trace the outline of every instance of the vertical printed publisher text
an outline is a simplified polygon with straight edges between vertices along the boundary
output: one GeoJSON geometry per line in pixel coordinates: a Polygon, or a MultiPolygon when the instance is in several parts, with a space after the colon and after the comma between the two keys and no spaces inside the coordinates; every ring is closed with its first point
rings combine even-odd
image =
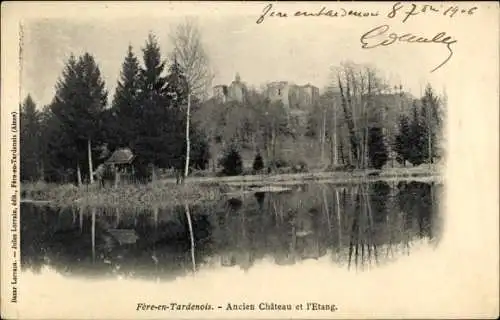
{"type": "Polygon", "coordinates": [[[19,246],[18,217],[18,152],[18,112],[11,112],[11,123],[10,127],[11,137],[11,147],[10,151],[11,156],[10,163],[11,170],[10,185],[11,192],[10,201],[11,208],[10,213],[10,250],[12,250],[12,268],[11,272],[12,276],[10,280],[11,290],[10,303],[17,303],[18,297],[18,259],[19,255],[18,251],[19,246]]]}

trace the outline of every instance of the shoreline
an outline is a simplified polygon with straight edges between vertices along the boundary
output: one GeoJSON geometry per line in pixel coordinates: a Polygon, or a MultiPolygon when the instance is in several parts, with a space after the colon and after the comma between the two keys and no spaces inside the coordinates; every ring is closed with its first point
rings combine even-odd
{"type": "Polygon", "coordinates": [[[272,188],[312,183],[317,183],[335,185],[343,185],[374,182],[376,181],[395,182],[410,181],[443,183],[443,176],[434,168],[402,168],[383,170],[377,175],[371,175],[377,170],[362,170],[350,172],[322,172],[287,174],[218,177],[188,177],[183,185],[177,185],[174,178],[163,179],[143,185],[124,185],[117,188],[109,187],[101,188],[96,185],[77,187],[71,184],[21,183],[21,203],[29,203],[37,205],[53,205],[60,206],[83,205],[134,207],[153,206],[167,203],[172,204],[195,203],[205,201],[214,201],[225,195],[233,195],[240,192],[252,192],[252,188],[262,189],[268,186],[272,188]]]}

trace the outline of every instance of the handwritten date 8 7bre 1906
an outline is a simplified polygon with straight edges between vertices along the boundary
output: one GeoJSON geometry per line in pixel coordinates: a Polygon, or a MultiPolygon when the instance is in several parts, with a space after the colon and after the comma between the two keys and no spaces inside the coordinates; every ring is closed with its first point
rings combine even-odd
{"type": "Polygon", "coordinates": [[[474,14],[479,7],[473,6],[464,6],[445,4],[434,4],[408,3],[396,2],[392,7],[390,11],[388,12],[387,17],[391,19],[401,18],[403,23],[407,22],[411,17],[429,15],[442,15],[451,18],[462,16],[470,16],[474,14]]]}
{"type": "Polygon", "coordinates": [[[360,9],[350,10],[340,7],[331,8],[324,6],[311,10],[305,10],[287,11],[286,8],[282,9],[278,9],[272,4],[266,4],[256,19],[256,24],[262,24],[267,18],[274,19],[301,18],[309,19],[318,18],[332,18],[337,19],[341,18],[364,19],[370,19],[378,17],[385,17],[392,20],[398,20],[404,23],[414,17],[436,16],[440,15],[449,18],[458,18],[464,16],[473,16],[477,11],[479,7],[468,5],[439,3],[441,4],[432,4],[410,3],[397,2],[386,10],[370,10],[360,9]]]}
{"type": "Polygon", "coordinates": [[[270,302],[250,303],[227,303],[223,305],[219,305],[215,306],[208,303],[201,304],[185,303],[172,303],[165,304],[157,304],[137,303],[136,307],[136,311],[217,311],[215,310],[224,311],[293,311],[334,312],[338,310],[337,304],[328,304],[313,302],[308,302],[297,304],[286,304],[270,302]]]}

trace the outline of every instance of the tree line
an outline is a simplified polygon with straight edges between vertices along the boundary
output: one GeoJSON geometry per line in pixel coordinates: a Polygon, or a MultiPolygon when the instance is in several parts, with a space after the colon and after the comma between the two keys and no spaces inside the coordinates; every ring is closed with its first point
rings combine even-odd
{"type": "Polygon", "coordinates": [[[56,85],[56,93],[51,103],[39,110],[29,94],[21,105],[21,180],[26,181],[75,182],[80,185],[85,181],[92,182],[94,169],[107,159],[114,149],[129,147],[136,156],[133,166],[136,177],[143,182],[150,179],[153,168],[172,168],[184,174],[191,170],[204,170],[222,167],[221,175],[237,175],[245,172],[241,154],[245,149],[254,154],[252,173],[273,171],[280,167],[292,166],[302,170],[307,166],[297,155],[284,159],[283,154],[287,144],[299,150],[299,141],[318,146],[321,154],[319,161],[326,159],[328,148],[330,165],[327,170],[338,168],[381,168],[392,158],[403,164],[419,165],[426,162],[432,162],[441,156],[440,139],[445,101],[438,96],[429,84],[421,98],[408,98],[400,88],[395,93],[373,67],[346,63],[331,70],[332,83],[315,104],[298,117],[279,102],[270,101],[263,92],[250,88],[242,102],[222,102],[206,95],[213,77],[197,29],[190,23],[181,25],[172,36],[173,49],[165,62],[155,36],[150,33],[142,49],[142,62],[134,52],[132,46],[128,47],[116,89],[108,107],[109,94],[94,56],[87,52],[78,57],[70,56],[56,85]]]}
{"type": "MultiPolygon", "coordinates": [[[[129,45],[115,93],[110,107],[107,106],[108,93],[98,65],[91,53],[85,53],[78,57],[70,56],[57,83],[55,96],[50,104],[39,111],[32,98],[28,95],[21,107],[21,126],[22,180],[75,181],[80,185],[85,181],[92,182],[95,167],[106,160],[112,150],[127,147],[131,149],[136,156],[134,167],[137,177],[147,179],[150,174],[150,167],[183,169],[186,161],[186,135],[190,134],[191,146],[190,167],[204,169],[208,163],[207,143],[202,132],[195,126],[191,126],[186,133],[186,113],[189,85],[185,70],[178,61],[176,52],[172,53],[169,65],[162,58],[159,46],[154,35],[150,34],[142,50],[143,60],[141,64],[129,45]]],[[[200,102],[194,96],[193,106],[198,106],[200,102]]]]}

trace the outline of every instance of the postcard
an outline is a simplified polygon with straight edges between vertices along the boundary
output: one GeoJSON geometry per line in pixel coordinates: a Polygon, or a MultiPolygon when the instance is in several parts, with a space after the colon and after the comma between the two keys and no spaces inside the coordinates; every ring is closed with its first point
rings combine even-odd
{"type": "Polygon", "coordinates": [[[499,7],[497,2],[215,2],[32,2],[2,2],[1,215],[1,316],[6,319],[228,319],[497,318],[499,313],[499,218],[498,203],[499,7]]]}

